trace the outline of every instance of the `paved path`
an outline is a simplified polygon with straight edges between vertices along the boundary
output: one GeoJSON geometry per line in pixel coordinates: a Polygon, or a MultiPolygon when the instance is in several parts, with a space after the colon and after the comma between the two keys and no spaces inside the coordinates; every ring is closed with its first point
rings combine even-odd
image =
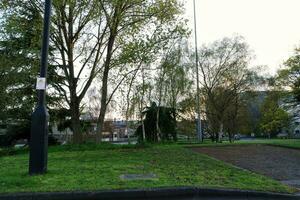
{"type": "Polygon", "coordinates": [[[202,147],[192,149],[198,152],[203,153],[216,158],[232,164],[245,169],[271,177],[284,183],[290,185],[300,189],[300,150],[280,147],[271,146],[263,145],[240,145],[238,146],[209,147],[202,147]]]}

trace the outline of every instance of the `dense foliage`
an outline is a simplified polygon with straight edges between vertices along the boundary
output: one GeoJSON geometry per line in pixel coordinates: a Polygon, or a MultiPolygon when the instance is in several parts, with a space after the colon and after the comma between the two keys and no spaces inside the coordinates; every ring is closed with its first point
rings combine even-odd
{"type": "MultiPolygon", "coordinates": [[[[148,142],[158,142],[160,137],[162,141],[164,141],[177,140],[176,131],[176,112],[173,108],[158,106],[153,102],[150,107],[147,107],[144,112],[143,110],[143,115],[145,115],[144,123],[145,134],[147,143],[148,142]],[[158,119],[158,123],[159,127],[158,126],[157,128],[157,121],[158,119]],[[157,117],[159,113],[159,118],[157,118],[157,117]],[[160,129],[160,133],[158,129],[158,128],[160,129]]],[[[140,125],[137,129],[136,134],[138,137],[140,142],[144,141],[143,140],[143,125],[140,125]]]]}
{"type": "Polygon", "coordinates": [[[262,115],[260,124],[263,135],[270,137],[274,137],[275,136],[286,129],[286,131],[287,131],[290,121],[290,117],[288,113],[279,105],[280,101],[280,94],[277,93],[279,92],[271,92],[273,93],[269,93],[264,102],[262,105],[261,110],[262,115]]]}
{"type": "Polygon", "coordinates": [[[282,86],[289,87],[291,88],[293,93],[294,99],[297,103],[297,105],[300,101],[300,49],[298,48],[296,48],[293,56],[290,57],[284,64],[285,68],[282,69],[278,71],[278,77],[277,75],[278,85],[282,86]]]}

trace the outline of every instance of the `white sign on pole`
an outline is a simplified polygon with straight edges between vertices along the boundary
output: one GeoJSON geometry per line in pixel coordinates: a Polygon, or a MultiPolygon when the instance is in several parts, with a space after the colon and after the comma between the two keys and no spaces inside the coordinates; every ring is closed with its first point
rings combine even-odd
{"type": "Polygon", "coordinates": [[[37,77],[36,89],[39,90],[46,90],[46,78],[42,77],[37,77]]]}

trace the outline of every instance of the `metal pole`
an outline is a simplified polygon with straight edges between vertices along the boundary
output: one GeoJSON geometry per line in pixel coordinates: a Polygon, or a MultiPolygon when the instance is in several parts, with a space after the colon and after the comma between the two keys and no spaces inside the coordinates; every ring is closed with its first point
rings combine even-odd
{"type": "Polygon", "coordinates": [[[37,86],[36,88],[38,92],[38,103],[36,108],[32,115],[31,128],[30,148],[29,169],[29,175],[42,174],[47,171],[48,144],[48,127],[49,115],[46,106],[46,86],[47,68],[48,60],[49,38],[50,21],[51,11],[51,0],[46,0],[45,3],[44,24],[43,31],[43,35],[41,55],[41,61],[40,76],[37,80],[37,86]]]}
{"type": "Polygon", "coordinates": [[[200,98],[199,81],[199,74],[198,57],[197,39],[197,33],[196,16],[196,11],[195,0],[193,1],[194,11],[194,23],[195,41],[195,47],[196,61],[195,59],[196,65],[196,75],[197,79],[195,80],[197,81],[196,85],[197,89],[196,94],[196,109],[197,115],[196,128],[198,139],[198,140],[202,142],[202,134],[201,125],[200,108],[200,98]]]}

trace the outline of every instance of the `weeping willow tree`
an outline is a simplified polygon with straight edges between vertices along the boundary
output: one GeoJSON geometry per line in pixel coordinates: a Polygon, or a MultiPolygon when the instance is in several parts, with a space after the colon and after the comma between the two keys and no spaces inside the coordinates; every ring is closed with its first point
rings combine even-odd
{"type": "MultiPolygon", "coordinates": [[[[152,102],[151,106],[150,107],[146,107],[144,111],[142,113],[144,117],[145,135],[146,142],[159,142],[159,138],[163,141],[176,141],[177,139],[176,128],[176,118],[177,113],[175,109],[169,107],[157,106],[155,102],[152,102]],[[158,123],[160,131],[159,135],[158,136],[157,123],[157,114],[159,111],[159,119],[158,123]]],[[[138,141],[141,142],[143,141],[143,137],[142,126],[139,126],[136,131],[136,135],[138,136],[138,141]]]]}

